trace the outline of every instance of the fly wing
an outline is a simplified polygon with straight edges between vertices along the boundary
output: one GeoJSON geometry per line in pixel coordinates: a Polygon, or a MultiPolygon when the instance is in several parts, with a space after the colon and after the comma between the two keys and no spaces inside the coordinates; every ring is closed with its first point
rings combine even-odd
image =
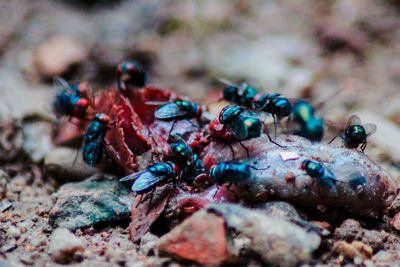
{"type": "Polygon", "coordinates": [[[136,180],[139,177],[143,175],[147,172],[150,172],[147,170],[143,171],[130,174],[120,179],[119,178],[119,182],[123,182],[132,180],[136,180]]]}
{"type": "Polygon", "coordinates": [[[238,87],[239,89],[240,86],[224,78],[216,78],[217,82],[218,80],[219,82],[229,86],[236,87],[238,87]]]}
{"type": "Polygon", "coordinates": [[[64,91],[64,92],[68,92],[68,94],[72,95],[76,95],[76,91],[75,93],[73,89],[72,89],[70,84],[65,80],[59,77],[53,79],[53,85],[59,92],[64,91]]]}
{"type": "Polygon", "coordinates": [[[139,176],[132,185],[131,190],[135,192],[145,191],[146,190],[152,186],[166,178],[166,176],[164,175],[156,175],[153,173],[149,171],[146,171],[139,176]]]}
{"type": "Polygon", "coordinates": [[[164,120],[173,119],[185,116],[187,113],[186,111],[181,109],[179,106],[174,103],[169,103],[162,106],[155,111],[155,116],[157,119],[164,120]]]}
{"type": "Polygon", "coordinates": [[[375,124],[371,123],[366,123],[368,124],[364,124],[362,125],[366,132],[367,136],[369,136],[375,133],[377,129],[377,126],[375,124]]]}
{"type": "Polygon", "coordinates": [[[347,122],[347,127],[350,126],[357,125],[361,125],[361,119],[356,115],[354,114],[350,116],[347,122]]]}

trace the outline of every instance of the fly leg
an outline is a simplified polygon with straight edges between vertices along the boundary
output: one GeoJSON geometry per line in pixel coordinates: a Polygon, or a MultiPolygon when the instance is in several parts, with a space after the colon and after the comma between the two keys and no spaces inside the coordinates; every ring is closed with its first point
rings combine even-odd
{"type": "Polygon", "coordinates": [[[235,158],[235,153],[233,148],[231,144],[230,143],[228,144],[231,150],[232,154],[232,160],[236,159],[235,158]]]}
{"type": "Polygon", "coordinates": [[[216,185],[217,189],[213,197],[214,199],[216,195],[219,191],[220,189],[220,187],[218,185],[216,185]]]}
{"type": "Polygon", "coordinates": [[[277,135],[277,128],[276,130],[277,126],[277,120],[276,115],[272,114],[273,119],[274,123],[274,139],[276,139],[277,135]]]}
{"type": "Polygon", "coordinates": [[[246,152],[248,158],[250,156],[249,153],[249,152],[248,148],[244,146],[244,144],[240,141],[238,141],[239,143],[246,152]]]}
{"type": "Polygon", "coordinates": [[[363,142],[365,143],[362,143],[361,148],[362,153],[364,153],[364,149],[365,150],[367,145],[367,141],[363,142]]]}
{"type": "Polygon", "coordinates": [[[169,135],[167,136],[171,135],[171,133],[174,128],[177,121],[178,120],[174,120],[172,125],[169,131],[169,135]]]}
{"type": "Polygon", "coordinates": [[[327,143],[330,144],[339,136],[337,134],[334,138],[333,136],[333,139],[332,139],[327,143]]]}
{"type": "Polygon", "coordinates": [[[266,133],[268,138],[270,142],[282,148],[285,148],[287,146],[283,146],[272,140],[272,139],[268,132],[266,133]]]}
{"type": "Polygon", "coordinates": [[[140,204],[141,204],[143,200],[143,194],[141,194],[140,199],[138,203],[135,207],[136,209],[139,205],[140,204]]]}

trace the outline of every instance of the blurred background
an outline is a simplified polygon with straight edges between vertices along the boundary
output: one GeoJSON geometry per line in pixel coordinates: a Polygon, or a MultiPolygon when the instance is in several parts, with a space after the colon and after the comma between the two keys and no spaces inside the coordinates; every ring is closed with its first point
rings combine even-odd
{"type": "Polygon", "coordinates": [[[335,127],[343,126],[350,115],[357,112],[364,121],[378,124],[378,132],[370,139],[375,145],[368,148],[374,157],[390,164],[400,162],[400,144],[400,132],[396,125],[400,122],[399,88],[400,82],[400,10],[398,1],[339,0],[335,1],[256,1],[241,0],[231,1],[167,1],[163,0],[125,1],[86,0],[54,1],[46,0],[36,1],[21,0],[17,1],[3,1],[0,5],[0,117],[5,118],[21,118],[51,113],[51,103],[55,90],[52,85],[53,77],[59,76],[71,81],[89,80],[100,88],[115,86],[115,66],[123,60],[135,60],[150,72],[150,84],[181,93],[204,103],[215,101],[222,86],[215,81],[218,76],[237,82],[246,81],[258,88],[262,93],[279,92],[290,98],[305,98],[315,105],[324,103],[318,111],[327,123],[326,141],[336,134],[335,127]]]}

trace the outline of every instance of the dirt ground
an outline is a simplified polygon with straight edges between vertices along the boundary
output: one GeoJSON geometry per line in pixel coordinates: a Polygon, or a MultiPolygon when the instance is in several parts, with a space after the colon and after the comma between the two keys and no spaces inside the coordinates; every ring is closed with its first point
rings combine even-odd
{"type": "MultiPolygon", "coordinates": [[[[222,77],[237,82],[248,81],[264,92],[279,92],[291,98],[303,98],[320,107],[317,111],[326,121],[326,133],[323,141],[329,141],[345,123],[350,114],[359,114],[363,122],[375,123],[379,130],[369,138],[366,154],[397,178],[400,164],[400,99],[398,95],[400,86],[400,3],[396,1],[339,0],[335,1],[235,1],[128,1],[22,0],[0,2],[0,262],[0,266],[54,266],[63,263],[85,266],[151,266],[155,265],[178,266],[176,261],[154,255],[152,235],[136,245],[129,238],[128,219],[75,231],[74,235],[79,238],[73,257],[65,261],[56,257],[57,245],[53,228],[49,224],[49,213],[54,204],[54,193],[65,183],[82,178],[75,174],[70,178],[75,148],[65,158],[55,160],[61,164],[65,162],[65,169],[56,169],[49,172],[47,156],[54,147],[51,140],[53,114],[51,100],[55,93],[53,78],[58,76],[70,81],[88,80],[101,89],[115,85],[115,65],[126,59],[134,59],[150,72],[150,84],[177,92],[203,103],[215,102],[218,98],[217,91],[222,88],[215,78],[222,77]]],[[[382,218],[372,219],[343,214],[337,217],[337,211],[316,214],[306,209],[312,220],[330,223],[332,235],[324,238],[320,247],[313,255],[311,264],[380,266],[398,264],[400,244],[397,240],[400,223],[391,219],[398,210],[394,209],[382,218]]],[[[92,169],[80,175],[86,177],[97,170],[92,169]]],[[[61,238],[72,238],[66,233],[60,233],[61,238]]]]}

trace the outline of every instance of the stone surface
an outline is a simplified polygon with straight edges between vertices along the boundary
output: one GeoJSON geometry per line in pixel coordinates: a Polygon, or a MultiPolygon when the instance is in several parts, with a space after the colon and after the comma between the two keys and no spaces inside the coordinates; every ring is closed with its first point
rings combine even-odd
{"type": "Polygon", "coordinates": [[[244,235],[250,239],[248,251],[257,254],[263,263],[269,265],[292,266],[296,266],[302,263],[306,263],[311,260],[313,251],[319,247],[321,239],[318,235],[283,219],[265,215],[259,212],[250,210],[234,204],[211,204],[206,206],[207,210],[223,217],[228,228],[233,229],[238,233],[244,235]]]}
{"type": "MultiPolygon", "coordinates": [[[[275,198],[293,201],[297,203],[313,206],[321,205],[342,207],[358,214],[377,217],[393,202],[397,194],[397,181],[391,174],[375,163],[365,154],[359,151],[321,142],[312,142],[304,138],[292,135],[280,135],[274,140],[279,144],[286,147],[282,148],[270,142],[266,134],[262,134],[260,137],[247,140],[243,143],[249,151],[251,157],[248,157],[245,150],[241,148],[239,144],[231,143],[233,149],[239,149],[235,154],[235,162],[246,163],[260,170],[252,170],[252,176],[240,183],[241,188],[247,187],[246,191],[255,196],[260,193],[264,193],[275,198]],[[326,169],[330,170],[338,181],[332,188],[325,190],[301,169],[301,164],[306,159],[320,162],[326,169]],[[283,161],[279,154],[284,151],[296,152],[299,156],[297,160],[283,161]],[[288,182],[286,178],[288,173],[296,177],[294,182],[288,182]],[[366,179],[361,186],[355,186],[361,176],[366,179]]],[[[220,141],[211,141],[204,149],[200,156],[203,161],[206,170],[214,165],[232,160],[231,147],[220,141]]],[[[234,189],[235,193],[241,191],[234,189]]]]}
{"type": "Polygon", "coordinates": [[[181,261],[198,264],[202,266],[219,266],[223,263],[229,260],[232,260],[232,256],[228,249],[228,241],[226,237],[226,230],[224,224],[224,219],[214,214],[210,213],[205,210],[201,210],[193,215],[188,219],[161,238],[158,245],[158,249],[161,255],[168,256],[181,261]]]}
{"type": "Polygon", "coordinates": [[[51,253],[52,257],[56,262],[61,263],[69,263],[74,260],[75,254],[79,252],[82,253],[86,246],[86,241],[81,238],[78,238],[67,229],[65,228],[56,228],[49,239],[51,239],[48,252],[51,253]]]}
{"type": "Polygon", "coordinates": [[[57,200],[49,215],[49,223],[54,226],[64,227],[70,229],[76,229],[89,226],[101,222],[114,220],[124,218],[129,216],[129,208],[130,204],[123,201],[125,197],[130,195],[129,189],[118,181],[115,177],[106,178],[101,175],[95,175],[82,182],[78,183],[71,183],[63,185],[57,192],[55,196],[57,200]]]}

